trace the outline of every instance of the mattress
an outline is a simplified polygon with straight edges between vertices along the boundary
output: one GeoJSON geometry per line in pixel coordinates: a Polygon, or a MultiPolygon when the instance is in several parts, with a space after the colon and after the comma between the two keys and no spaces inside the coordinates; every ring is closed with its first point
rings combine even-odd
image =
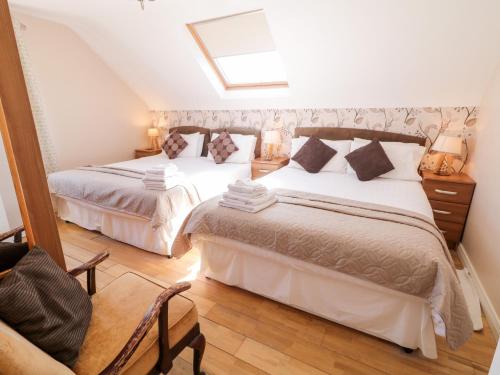
{"type": "Polygon", "coordinates": [[[356,175],[331,172],[322,172],[315,174],[309,173],[304,170],[287,166],[260,179],[258,181],[270,189],[279,188],[295,190],[353,200],[399,208],[415,212],[433,218],[432,209],[420,182],[414,181],[408,181],[379,178],[364,182],[358,180],[356,175]]]}

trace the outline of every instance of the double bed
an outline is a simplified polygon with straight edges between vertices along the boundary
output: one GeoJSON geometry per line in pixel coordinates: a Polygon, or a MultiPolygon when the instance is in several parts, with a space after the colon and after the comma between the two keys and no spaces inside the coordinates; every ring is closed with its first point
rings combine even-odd
{"type": "MultiPolygon", "coordinates": [[[[198,204],[223,192],[228,184],[251,175],[251,163],[231,163],[217,164],[207,158],[207,145],[210,139],[210,135],[221,131],[221,129],[211,130],[204,128],[190,126],[169,129],[182,134],[200,133],[205,135],[201,157],[192,157],[169,159],[165,153],[153,156],[97,167],[92,166],[53,173],[47,177],[54,206],[60,218],[90,230],[96,230],[112,238],[151,252],[170,256],[172,242],[186,215],[198,204]],[[178,172],[176,178],[167,178],[168,189],[164,191],[146,190],[142,182],[145,172],[155,166],[170,163],[176,165],[178,172]]],[[[255,156],[260,156],[260,132],[251,129],[233,128],[228,131],[233,134],[255,135],[256,139],[255,156]]]]}
{"type": "MultiPolygon", "coordinates": [[[[437,358],[435,334],[446,336],[451,347],[458,347],[471,333],[470,319],[456,277],[449,261],[450,257],[441,234],[435,226],[431,208],[420,182],[380,178],[365,182],[359,181],[354,174],[329,172],[311,173],[288,166],[260,179],[260,183],[281,193],[279,203],[257,214],[237,213],[226,208],[217,207],[216,198],[201,205],[188,217],[174,245],[174,256],[180,256],[191,247],[197,247],[201,253],[201,269],[205,276],[229,285],[233,285],[395,343],[405,348],[421,350],[425,357],[437,358]],[[376,233],[379,224],[381,228],[392,228],[406,235],[401,239],[397,233],[376,233]],[[240,232],[251,225],[258,235],[244,237],[240,232]],[[340,239],[348,239],[347,245],[339,246],[334,242],[340,239]],[[343,258],[335,258],[335,251],[349,254],[343,258]],[[433,280],[434,285],[423,286],[424,279],[433,280]],[[349,253],[350,243],[356,251],[349,253]],[[391,237],[396,241],[391,248],[391,237]],[[425,247],[430,244],[434,252],[425,247]],[[363,270],[351,271],[357,267],[363,270]]],[[[346,140],[358,137],[383,141],[425,144],[424,138],[398,134],[354,129],[322,128],[298,128],[295,136],[314,136],[329,140],[346,140]]]]}

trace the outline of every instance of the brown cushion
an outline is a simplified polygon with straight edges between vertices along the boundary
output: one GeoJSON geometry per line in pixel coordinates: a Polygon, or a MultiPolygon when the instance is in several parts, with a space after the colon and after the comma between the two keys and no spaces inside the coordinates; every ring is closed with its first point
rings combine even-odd
{"type": "Polygon", "coordinates": [[[310,137],[306,142],[292,158],[295,161],[303,167],[308,173],[317,173],[334,157],[337,152],[336,150],[327,145],[319,139],[315,137],[310,137]]]}
{"type": "Polygon", "coordinates": [[[176,132],[172,132],[168,137],[163,144],[162,147],[170,159],[174,159],[186,148],[188,144],[186,140],[182,136],[182,135],[176,132]]]}
{"type": "Polygon", "coordinates": [[[224,131],[219,134],[220,135],[207,145],[210,152],[214,158],[215,163],[218,164],[222,163],[233,153],[239,150],[233,141],[230,135],[227,131],[224,131]]]}
{"type": "Polygon", "coordinates": [[[69,275],[56,264],[44,250],[35,247],[14,266],[11,272],[0,281],[0,318],[34,344],[60,362],[70,367],[75,363],[89,324],[92,312],[92,306],[89,296],[76,279],[69,275]]]}
{"type": "MultiPolygon", "coordinates": [[[[155,301],[156,298],[166,287],[134,273],[126,273],[111,283],[92,297],[94,310],[85,341],[81,349],[80,356],[73,370],[78,374],[98,374],[111,362],[120,351],[131,336],[151,304],[155,301]]],[[[176,296],[169,301],[168,330],[169,343],[170,347],[174,345],[192,329],[199,319],[194,303],[190,300],[182,296],[176,296]]],[[[147,373],[154,367],[159,357],[158,324],[155,324],[148,333],[124,368],[124,373],[136,374],[141,373],[147,373]]]]}
{"type": "Polygon", "coordinates": [[[0,242],[0,272],[14,267],[17,262],[29,252],[29,248],[27,243],[16,243],[0,242]]]}
{"type": "Polygon", "coordinates": [[[359,180],[362,181],[368,181],[373,179],[394,169],[394,167],[390,160],[387,156],[379,141],[375,140],[365,146],[359,148],[346,155],[345,157],[356,173],[359,180]]]}

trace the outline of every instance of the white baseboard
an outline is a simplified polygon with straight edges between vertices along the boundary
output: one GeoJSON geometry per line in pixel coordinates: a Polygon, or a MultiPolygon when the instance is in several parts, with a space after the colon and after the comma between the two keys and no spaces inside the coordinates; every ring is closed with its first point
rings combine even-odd
{"type": "Polygon", "coordinates": [[[464,266],[468,271],[471,277],[472,283],[477,293],[482,307],[485,315],[496,341],[498,341],[500,336],[500,319],[493,306],[482,284],[474,267],[471,262],[463,245],[460,243],[457,250],[458,251],[458,255],[464,266]]]}

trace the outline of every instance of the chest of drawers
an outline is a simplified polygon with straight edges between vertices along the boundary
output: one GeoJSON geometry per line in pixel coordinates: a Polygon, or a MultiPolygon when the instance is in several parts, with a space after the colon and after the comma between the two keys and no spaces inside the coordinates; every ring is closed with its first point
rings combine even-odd
{"type": "Polygon", "coordinates": [[[450,248],[455,248],[461,240],[471,202],[476,184],[474,180],[465,174],[456,174],[449,176],[440,176],[431,172],[423,171],[423,187],[431,205],[433,211],[435,222],[444,235],[450,248]]]}

